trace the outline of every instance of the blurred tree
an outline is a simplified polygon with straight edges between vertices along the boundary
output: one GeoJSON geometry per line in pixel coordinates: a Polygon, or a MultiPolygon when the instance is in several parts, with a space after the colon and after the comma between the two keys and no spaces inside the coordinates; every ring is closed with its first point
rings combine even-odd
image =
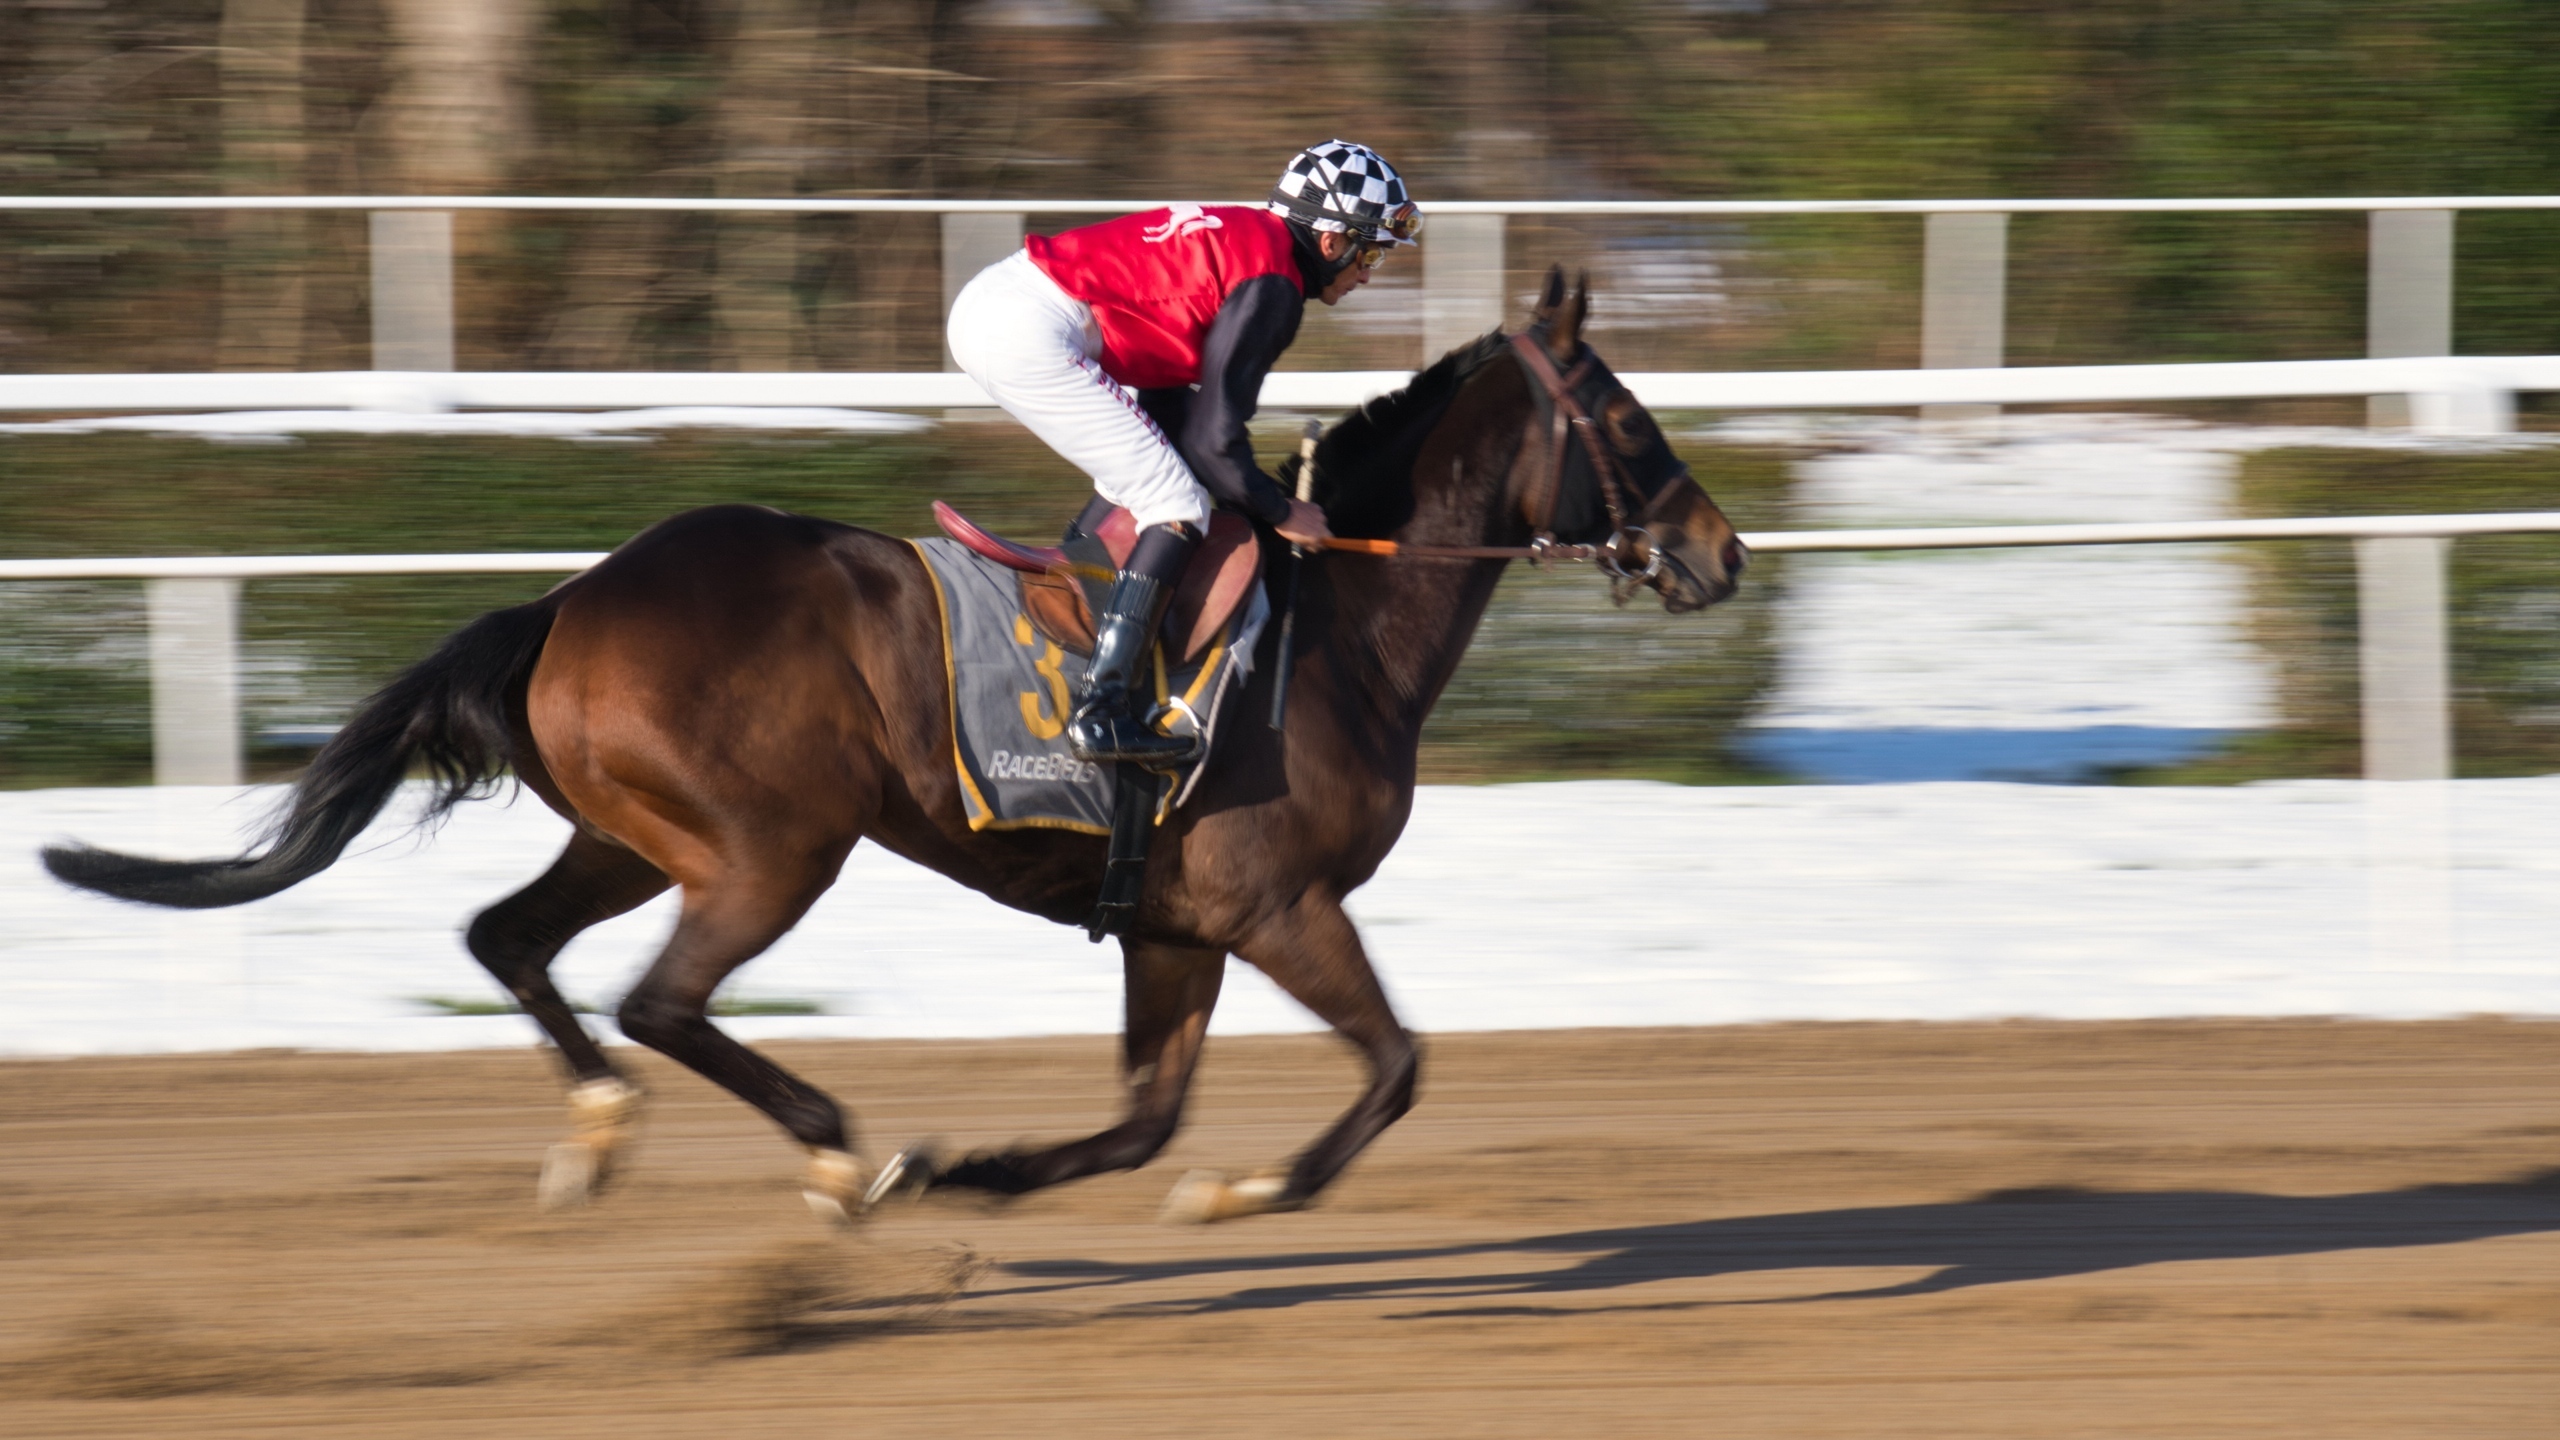
{"type": "MultiPolygon", "coordinates": [[[[113,6],[0,5],[0,161],[17,185],[48,193],[269,188],[715,195],[1258,195],[1290,149],[1342,132],[1379,144],[1429,196],[2053,196],[2560,192],[2560,35],[2543,0],[2131,0],[2102,7],[2032,0],[1350,0],[1304,7],[1180,0],[545,0],[123,0],[113,6]]],[[[938,363],[936,230],[930,219],[525,215],[485,218],[463,235],[467,365],[928,367],[938,363]]],[[[218,216],[0,215],[0,364],[132,369],[353,360],[363,327],[360,216],[230,224],[218,216]],[[285,275],[256,261],[305,251],[301,322],[285,275]]],[[[2026,364],[2360,354],[2364,227],[2353,217],[2027,216],[2012,227],[2011,357],[2026,364]]],[[[1858,218],[1732,224],[1515,223],[1510,248],[1524,272],[1561,258],[1715,289],[1716,306],[1619,341],[1653,366],[1895,365],[1914,359],[1917,222],[1858,218]]],[[[2560,351],[2560,310],[2544,297],[2560,248],[2560,216],[2468,214],[2460,224],[2458,348],[2560,351]]],[[[1365,362],[1392,305],[1311,324],[1304,359],[1365,362]]]]}
{"type": "MultiPolygon", "coordinates": [[[[218,34],[225,189],[239,194],[292,194],[307,191],[302,83],[305,0],[225,0],[218,34]]],[[[295,211],[241,211],[226,213],[218,365],[225,369],[297,369],[303,357],[305,216],[295,211]]]]}
{"type": "Polygon", "coordinates": [[[537,8],[533,0],[382,0],[384,18],[395,55],[391,84],[374,118],[384,160],[383,178],[390,193],[439,194],[503,193],[515,177],[514,155],[529,137],[531,115],[521,79],[537,8]]]}
{"type": "MultiPolygon", "coordinates": [[[[531,136],[531,111],[523,77],[538,8],[535,0],[379,0],[393,51],[388,90],[367,116],[381,175],[391,193],[468,195],[509,192],[522,175],[521,155],[531,136]]],[[[452,235],[458,289],[474,285],[474,267],[509,246],[511,222],[506,215],[464,211],[453,218],[452,235]]],[[[515,334],[494,334],[487,310],[473,306],[456,315],[457,362],[466,369],[509,365],[521,342],[515,334]]]]}
{"type": "MultiPolygon", "coordinates": [[[[807,113],[820,60],[817,0],[738,0],[719,108],[723,150],[717,192],[732,198],[775,198],[796,195],[806,156],[803,139],[812,119],[807,113]]],[[[769,215],[742,215],[725,218],[720,227],[719,302],[727,362],[740,369],[774,371],[809,367],[794,292],[798,269],[797,220],[769,215]]]]}

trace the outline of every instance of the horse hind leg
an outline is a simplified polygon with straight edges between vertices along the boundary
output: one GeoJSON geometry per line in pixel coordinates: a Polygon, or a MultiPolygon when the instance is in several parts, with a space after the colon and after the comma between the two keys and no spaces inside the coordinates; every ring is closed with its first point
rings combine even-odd
{"type": "Polygon", "coordinates": [[[552,981],[549,966],[570,940],[593,925],[635,908],[668,888],[668,878],[645,859],[614,842],[580,828],[548,871],[529,885],[477,915],[466,933],[466,945],[553,1042],[568,1073],[572,1136],[548,1151],[537,1195],[543,1209],[559,1209],[586,1203],[606,1182],[637,1133],[643,1097],[639,1088],[614,1069],[552,981]]]}
{"type": "Polygon", "coordinates": [[[625,1034],[676,1061],[737,1096],[777,1123],[811,1153],[804,1193],[813,1211],[829,1223],[847,1223],[861,1212],[871,1172],[852,1151],[849,1128],[838,1104],[824,1092],[728,1035],[709,1019],[709,1003],[722,981],[789,931],[826,887],[843,857],[840,850],[813,875],[779,878],[785,868],[779,864],[747,873],[731,872],[723,881],[686,885],[684,911],[665,949],[621,1004],[617,1017],[625,1034]]]}
{"type": "MultiPolygon", "coordinates": [[[[1125,1015],[1122,1067],[1129,1098],[1123,1119],[1093,1136],[1043,1149],[974,1155],[942,1171],[930,1169],[908,1188],[966,1188],[1012,1195],[1107,1171],[1135,1169],[1150,1161],[1176,1133],[1223,979],[1225,955],[1221,950],[1171,946],[1124,939],[1125,1015]]],[[[884,1172],[882,1190],[900,1188],[901,1178],[884,1172]]],[[[904,1155],[890,1164],[913,1163],[904,1155]]]]}
{"type": "Polygon", "coordinates": [[[1209,1171],[1188,1175],[1168,1198],[1161,1218],[1170,1223],[1202,1223],[1305,1208],[1382,1132],[1410,1109],[1418,1085],[1419,1052],[1410,1033],[1401,1025],[1376,978],[1354,926],[1336,901],[1309,895],[1252,938],[1237,952],[1362,1051],[1370,1070],[1369,1084],[1353,1106],[1284,1170],[1233,1180],[1209,1171]]]}

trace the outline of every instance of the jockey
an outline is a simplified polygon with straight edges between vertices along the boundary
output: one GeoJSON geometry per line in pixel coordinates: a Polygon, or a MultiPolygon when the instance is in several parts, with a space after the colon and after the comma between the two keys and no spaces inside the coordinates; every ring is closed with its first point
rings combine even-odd
{"type": "Polygon", "coordinates": [[[1212,498],[1302,545],[1329,537],[1322,510],[1287,493],[1256,465],[1248,429],[1265,376],[1296,337],[1308,298],[1332,306],[1368,279],[1389,249],[1414,242],[1421,218],[1396,171],[1370,148],[1338,139],[1303,151],[1292,160],[1263,207],[1178,205],[1027,240],[1025,248],[981,272],[955,297],[947,329],[952,356],[993,400],[1093,480],[1100,497],[1076,523],[1089,532],[1113,504],[1129,509],[1140,534],[1111,591],[1085,678],[1090,694],[1066,729],[1073,751],[1085,760],[1150,762],[1183,759],[1193,742],[1161,734],[1146,722],[1146,689],[1138,679],[1175,583],[1206,526],[1212,498]]]}

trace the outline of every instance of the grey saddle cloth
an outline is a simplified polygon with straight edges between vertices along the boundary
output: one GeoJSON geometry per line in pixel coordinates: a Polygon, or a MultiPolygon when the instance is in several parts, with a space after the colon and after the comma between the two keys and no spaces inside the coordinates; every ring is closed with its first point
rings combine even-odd
{"type": "MultiPolygon", "coordinates": [[[[1021,610],[1017,573],[942,537],[913,540],[934,582],[944,623],[957,770],[972,829],[1044,827],[1108,834],[1115,766],[1081,761],[1068,750],[1064,724],[1084,697],[1083,660],[1040,635],[1021,610]]],[[[1168,731],[1203,735],[1202,756],[1208,755],[1225,701],[1249,673],[1254,645],[1269,616],[1269,602],[1258,583],[1216,639],[1193,662],[1167,669],[1161,645],[1154,668],[1156,697],[1174,703],[1168,731]]],[[[1194,764],[1170,786],[1158,820],[1188,798],[1206,764],[1194,764]]]]}

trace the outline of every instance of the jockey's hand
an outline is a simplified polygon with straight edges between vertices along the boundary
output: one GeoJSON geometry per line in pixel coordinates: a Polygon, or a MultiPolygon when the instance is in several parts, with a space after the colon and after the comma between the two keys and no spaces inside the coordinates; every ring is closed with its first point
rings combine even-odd
{"type": "Polygon", "coordinates": [[[1309,501],[1291,499],[1289,516],[1274,527],[1281,537],[1299,545],[1312,546],[1332,537],[1322,509],[1309,501]]]}

